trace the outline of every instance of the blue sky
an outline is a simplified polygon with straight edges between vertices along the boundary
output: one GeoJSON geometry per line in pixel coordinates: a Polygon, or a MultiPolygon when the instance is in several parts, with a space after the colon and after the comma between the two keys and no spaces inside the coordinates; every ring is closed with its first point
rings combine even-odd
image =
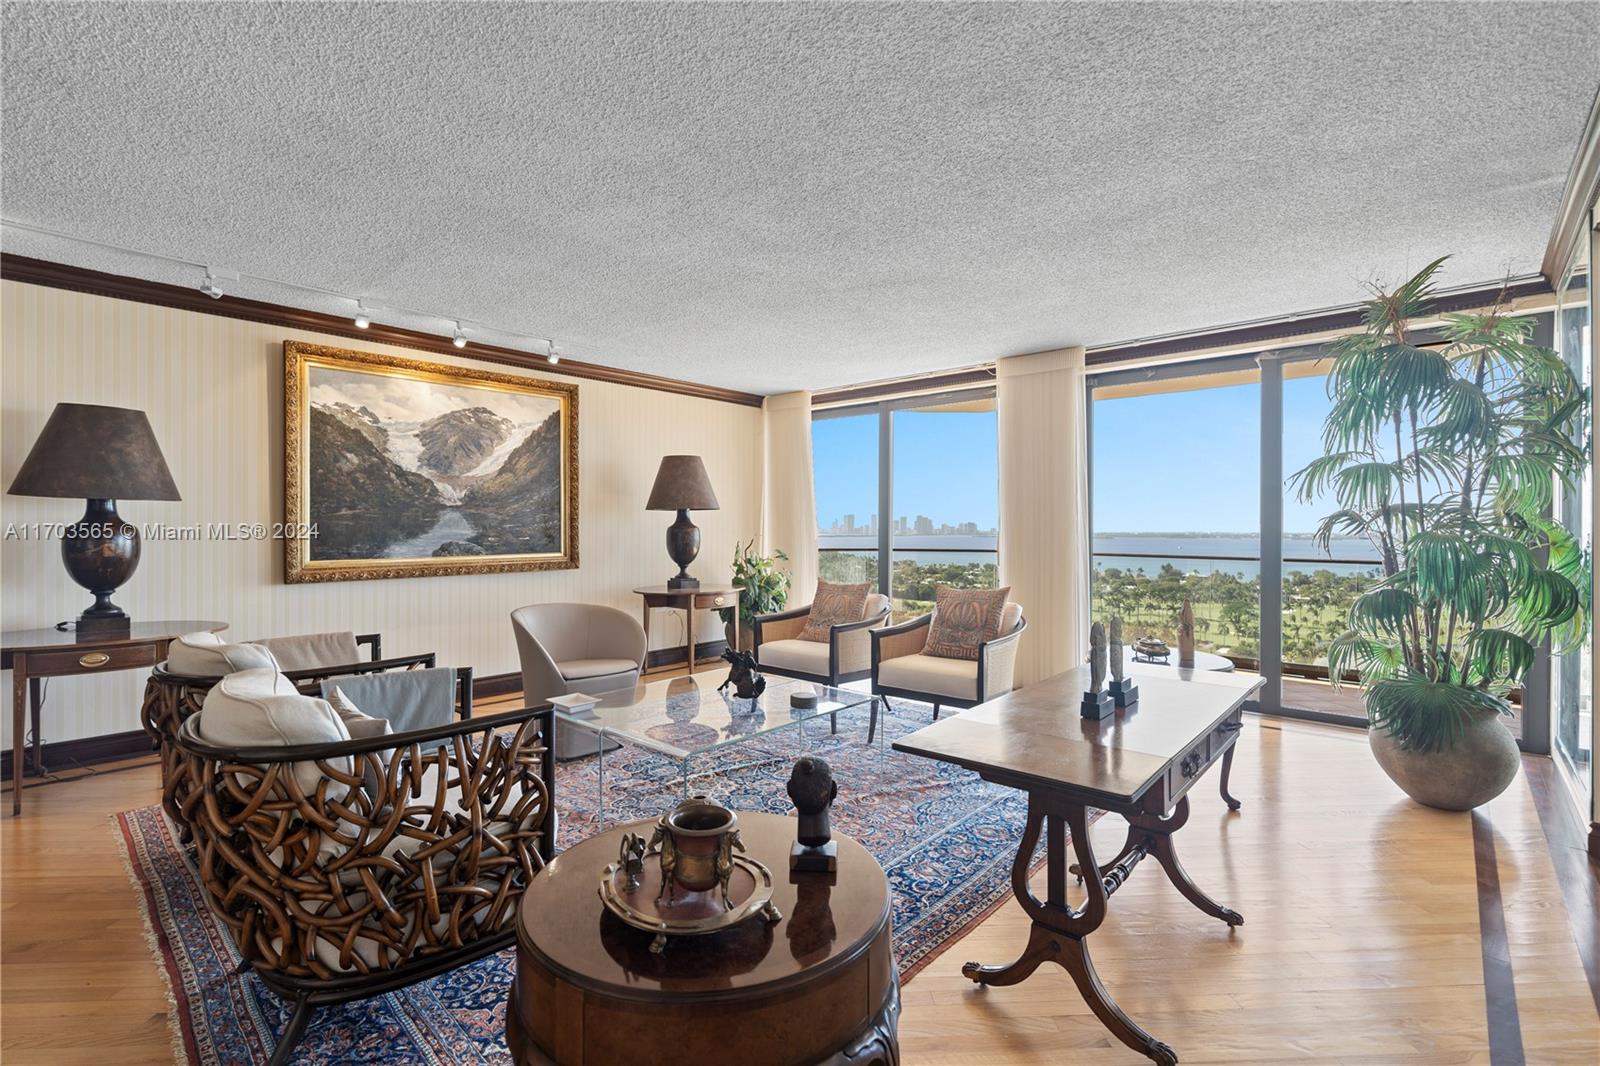
{"type": "MultiPolygon", "coordinates": [[[[1094,412],[1094,524],[1100,532],[1256,532],[1259,527],[1259,385],[1252,384],[1098,401],[1094,412]]],[[[1286,477],[1323,453],[1320,430],[1328,408],[1324,376],[1284,381],[1284,472],[1286,477]]],[[[1330,501],[1302,504],[1284,489],[1284,531],[1313,532],[1323,515],[1336,508],[1330,501]]]]}
{"type": "MultiPolygon", "coordinates": [[[[1258,528],[1259,385],[1246,384],[1096,402],[1094,417],[1094,520],[1100,532],[1255,532],[1258,528]]],[[[928,413],[904,411],[894,414],[896,467],[894,516],[928,515],[936,524],[975,521],[981,529],[998,525],[996,412],[928,413]]],[[[864,526],[877,508],[877,415],[871,414],[814,421],[813,438],[818,520],[823,528],[848,513],[864,526]]],[[[1328,407],[1324,377],[1318,376],[1284,381],[1284,471],[1287,476],[1321,454],[1321,426],[1328,407]]],[[[1311,532],[1333,505],[1327,500],[1308,505],[1295,501],[1285,489],[1285,532],[1311,532]]]]}
{"type": "MultiPolygon", "coordinates": [[[[973,521],[982,529],[997,527],[997,425],[995,412],[926,413],[903,411],[893,414],[895,466],[894,517],[926,515],[937,525],[973,521]]],[[[818,420],[812,424],[818,524],[825,528],[846,514],[855,514],[858,524],[865,525],[877,508],[877,415],[818,420]]]]}

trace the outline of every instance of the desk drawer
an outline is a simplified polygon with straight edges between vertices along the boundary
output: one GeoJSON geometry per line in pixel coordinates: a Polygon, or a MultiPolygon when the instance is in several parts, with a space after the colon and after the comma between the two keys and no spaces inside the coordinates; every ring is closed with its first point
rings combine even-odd
{"type": "Polygon", "coordinates": [[[1178,800],[1205,772],[1213,760],[1210,744],[1210,734],[1195,743],[1170,766],[1167,778],[1167,807],[1178,800]]]}
{"type": "Polygon", "coordinates": [[[160,646],[154,642],[119,646],[105,649],[73,650],[30,653],[26,655],[27,672],[32,676],[62,676],[91,674],[154,665],[160,659],[160,646]]]}
{"type": "Polygon", "coordinates": [[[1214,760],[1236,741],[1242,726],[1242,710],[1235,710],[1230,716],[1216,727],[1209,735],[1209,757],[1214,760]]]}

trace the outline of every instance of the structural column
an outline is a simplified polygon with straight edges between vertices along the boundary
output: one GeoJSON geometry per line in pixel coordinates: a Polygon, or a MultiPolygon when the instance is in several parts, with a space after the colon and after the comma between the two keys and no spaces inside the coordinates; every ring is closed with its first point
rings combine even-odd
{"type": "Polygon", "coordinates": [[[1272,352],[1259,355],[1260,377],[1260,501],[1259,505],[1260,547],[1259,659],[1261,676],[1267,680],[1259,695],[1259,708],[1264,713],[1276,713],[1282,708],[1282,630],[1283,504],[1284,486],[1282,426],[1282,359],[1279,353],[1272,352]]]}

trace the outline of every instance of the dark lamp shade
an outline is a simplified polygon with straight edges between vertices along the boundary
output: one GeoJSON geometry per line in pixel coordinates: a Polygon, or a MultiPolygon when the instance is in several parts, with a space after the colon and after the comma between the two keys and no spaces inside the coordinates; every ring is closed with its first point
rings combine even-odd
{"type": "Polygon", "coordinates": [[[646,508],[650,510],[711,510],[720,508],[700,455],[670,455],[663,457],[646,508]]]}
{"type": "Polygon", "coordinates": [[[58,403],[7,491],[13,495],[90,499],[177,500],[181,498],[144,411],[88,404],[58,403]]]}

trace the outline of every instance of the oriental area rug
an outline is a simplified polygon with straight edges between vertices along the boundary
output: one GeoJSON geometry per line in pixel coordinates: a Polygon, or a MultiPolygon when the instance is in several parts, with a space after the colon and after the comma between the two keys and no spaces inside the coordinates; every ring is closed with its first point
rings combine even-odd
{"type": "MultiPolygon", "coordinates": [[[[838,736],[829,736],[826,724],[808,723],[805,751],[828,759],[839,785],[833,828],[859,840],[885,868],[893,898],[894,946],[903,982],[1010,898],[1010,872],[1027,813],[1025,795],[985,783],[967,770],[866,745],[867,711],[864,707],[841,714],[838,736]]],[[[178,1061],[207,1066],[265,1062],[288,1020],[289,1004],[266,989],[253,974],[236,974],[239,958],[226,927],[210,913],[194,868],[158,805],[115,815],[153,950],[170,989],[174,1052],[178,1061]]],[[[301,1064],[384,1064],[388,1066],[510,1063],[504,1037],[506,1000],[514,965],[514,947],[394,993],[316,1011],[291,1061],[301,1064]]],[[[736,809],[792,813],[784,786],[802,744],[797,730],[788,730],[719,752],[716,774],[693,778],[690,791],[706,793],[736,809]]],[[[678,764],[641,749],[625,747],[605,755],[605,824],[660,815],[677,801],[681,781],[678,764]]],[[[596,830],[599,793],[596,759],[558,764],[559,845],[569,846],[596,830]]],[[[931,721],[930,706],[897,700],[893,710],[879,719],[892,740],[931,721]]]]}

